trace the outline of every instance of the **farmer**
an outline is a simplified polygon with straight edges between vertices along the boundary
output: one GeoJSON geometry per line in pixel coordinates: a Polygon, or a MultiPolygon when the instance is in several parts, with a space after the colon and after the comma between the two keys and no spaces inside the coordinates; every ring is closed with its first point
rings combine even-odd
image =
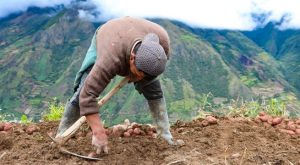
{"type": "Polygon", "coordinates": [[[157,24],[147,20],[129,17],[114,19],[109,21],[97,29],[91,43],[85,58],[79,71],[76,76],[73,97],[67,102],[64,113],[57,132],[57,136],[62,134],[68,128],[82,115],[86,116],[87,122],[91,128],[93,133],[92,140],[92,144],[97,147],[98,152],[108,152],[107,143],[108,145],[107,136],[99,115],[99,106],[97,103],[97,98],[113,78],[117,75],[129,77],[130,81],[134,83],[136,90],[143,95],[147,99],[149,107],[154,123],[157,127],[158,135],[164,138],[171,145],[175,143],[169,130],[169,123],[165,100],[160,83],[157,77],[164,72],[167,60],[169,59],[170,45],[168,34],[162,27],[157,24]]]}

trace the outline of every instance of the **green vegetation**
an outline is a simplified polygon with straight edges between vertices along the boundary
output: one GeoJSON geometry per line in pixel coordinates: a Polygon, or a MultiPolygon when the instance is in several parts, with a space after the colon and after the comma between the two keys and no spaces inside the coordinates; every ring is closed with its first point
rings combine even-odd
{"type": "Polygon", "coordinates": [[[252,87],[256,85],[257,85],[257,84],[259,81],[257,77],[253,72],[251,72],[246,75],[241,76],[240,78],[243,83],[248,87],[252,87]]]}
{"type": "MultiPolygon", "coordinates": [[[[168,31],[171,43],[171,57],[167,65],[166,71],[161,76],[161,82],[171,120],[181,119],[188,120],[197,115],[199,109],[205,113],[231,111],[228,107],[233,107],[232,113],[242,111],[244,116],[254,116],[258,111],[263,109],[275,115],[281,115],[288,112],[293,115],[298,114],[297,97],[299,98],[299,71],[299,33],[285,33],[282,40],[275,37],[270,33],[257,37],[258,41],[239,31],[214,30],[210,29],[198,29],[180,25],[168,20],[155,20],[168,31]],[[253,98],[260,100],[266,95],[255,94],[266,89],[267,93],[266,102],[246,100],[237,103],[226,101],[235,98],[253,98]],[[298,92],[292,104],[279,100],[282,95],[298,92]],[[278,89],[279,93],[270,93],[271,89],[278,89]],[[267,85],[274,83],[277,88],[271,88],[267,85]],[[276,42],[271,39],[276,38],[276,42]],[[276,100],[272,101],[273,96],[276,100]]],[[[29,117],[46,112],[45,120],[59,120],[64,108],[62,103],[71,97],[73,81],[84,57],[96,28],[93,23],[80,20],[72,10],[64,9],[53,16],[32,13],[28,15],[4,21],[0,27],[0,36],[4,42],[1,43],[0,50],[0,104],[3,112],[10,115],[5,120],[19,119],[26,109],[30,109],[29,117]],[[58,98],[60,102],[51,102],[46,109],[47,101],[54,96],[58,98]]],[[[107,125],[117,124],[127,118],[139,122],[152,122],[146,99],[137,92],[132,84],[125,87],[104,106],[100,110],[100,114],[107,125]]],[[[114,79],[101,95],[105,95],[112,86],[121,79],[114,79]]],[[[277,34],[282,33],[276,30],[277,34]]]]}
{"type": "Polygon", "coordinates": [[[33,122],[32,121],[31,119],[27,119],[29,118],[24,114],[21,116],[20,123],[24,124],[28,124],[33,122]]]}
{"type": "Polygon", "coordinates": [[[258,112],[265,112],[270,115],[273,116],[287,116],[286,109],[286,103],[285,101],[278,98],[269,98],[271,99],[261,100],[255,100],[247,101],[240,99],[235,100],[231,99],[230,102],[218,105],[213,104],[215,103],[209,102],[211,103],[206,103],[206,105],[210,105],[209,109],[205,108],[201,108],[199,112],[199,117],[203,117],[203,114],[208,113],[214,114],[218,116],[226,116],[237,117],[237,116],[254,118],[255,117],[260,113],[258,112]]]}
{"type": "Polygon", "coordinates": [[[53,98],[53,99],[54,100],[50,101],[48,109],[46,112],[47,113],[43,115],[43,119],[47,121],[56,121],[60,120],[63,114],[64,110],[64,105],[57,100],[57,98],[53,98]]]}

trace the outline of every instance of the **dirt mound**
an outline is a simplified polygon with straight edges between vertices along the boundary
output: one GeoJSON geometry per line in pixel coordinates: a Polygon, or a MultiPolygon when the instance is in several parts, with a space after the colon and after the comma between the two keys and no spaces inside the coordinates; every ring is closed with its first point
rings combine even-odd
{"type": "MultiPolygon", "coordinates": [[[[27,131],[29,126],[25,126],[14,124],[12,129],[9,133],[0,132],[0,164],[106,164],[121,164],[125,165],[140,164],[148,164],[146,165],[158,164],[172,165],[189,164],[288,164],[300,165],[300,135],[291,135],[279,131],[279,128],[268,126],[264,123],[238,118],[229,119],[227,118],[219,118],[217,124],[214,124],[205,126],[202,119],[192,121],[187,123],[179,121],[173,125],[171,131],[176,139],[181,139],[185,141],[185,145],[180,147],[169,146],[164,140],[154,138],[150,136],[118,137],[109,137],[109,146],[110,150],[108,155],[102,155],[102,161],[88,161],[72,156],[60,153],[57,148],[53,145],[47,135],[48,132],[55,132],[58,122],[46,122],[35,125],[37,128],[30,132],[27,131]]],[[[93,151],[91,144],[91,134],[88,127],[84,125],[74,138],[70,139],[66,145],[66,148],[74,152],[85,155],[93,151]]]]}

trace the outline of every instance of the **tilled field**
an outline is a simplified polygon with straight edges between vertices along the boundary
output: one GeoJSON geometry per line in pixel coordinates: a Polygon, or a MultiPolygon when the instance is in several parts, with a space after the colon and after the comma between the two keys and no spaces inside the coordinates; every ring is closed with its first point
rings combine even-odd
{"type": "MultiPolygon", "coordinates": [[[[288,129],[288,120],[281,121],[286,123],[286,126],[277,125],[261,120],[252,120],[241,118],[218,118],[217,124],[208,124],[201,119],[195,120],[191,122],[183,122],[179,121],[172,126],[171,132],[176,139],[181,139],[186,143],[182,146],[169,146],[164,140],[154,138],[148,135],[139,135],[127,137],[118,137],[111,135],[109,137],[109,154],[103,154],[99,156],[103,160],[97,161],[92,161],[60,153],[56,146],[52,144],[48,137],[47,133],[55,132],[58,124],[57,122],[47,122],[31,125],[12,124],[12,128],[0,132],[0,164],[95,164],[101,164],[105,165],[116,164],[128,165],[137,164],[144,164],[148,165],[157,164],[171,165],[200,164],[268,164],[279,164],[300,165],[300,135],[295,131],[291,133],[282,130],[283,126],[288,129]]],[[[91,132],[85,124],[76,135],[67,142],[66,149],[83,155],[87,155],[94,150],[91,144],[91,132]]],[[[294,122],[296,130],[300,125],[294,122]]]]}

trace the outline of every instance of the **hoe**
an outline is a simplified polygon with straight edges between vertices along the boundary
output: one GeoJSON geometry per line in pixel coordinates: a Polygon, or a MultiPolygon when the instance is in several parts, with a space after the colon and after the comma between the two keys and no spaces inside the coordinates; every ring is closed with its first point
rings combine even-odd
{"type": "MultiPolygon", "coordinates": [[[[86,159],[95,160],[102,160],[102,159],[85,156],[77,154],[67,150],[63,146],[76,132],[81,126],[82,124],[86,122],[86,117],[84,116],[82,116],[70,127],[63,133],[59,136],[54,138],[50,136],[49,136],[54,143],[58,145],[58,147],[62,153],[70,154],[71,155],[86,159]]],[[[128,83],[129,79],[127,78],[123,78],[122,81],[121,81],[108,92],[102,99],[98,101],[99,106],[101,107],[116,93],[126,84],[128,83]]]]}

